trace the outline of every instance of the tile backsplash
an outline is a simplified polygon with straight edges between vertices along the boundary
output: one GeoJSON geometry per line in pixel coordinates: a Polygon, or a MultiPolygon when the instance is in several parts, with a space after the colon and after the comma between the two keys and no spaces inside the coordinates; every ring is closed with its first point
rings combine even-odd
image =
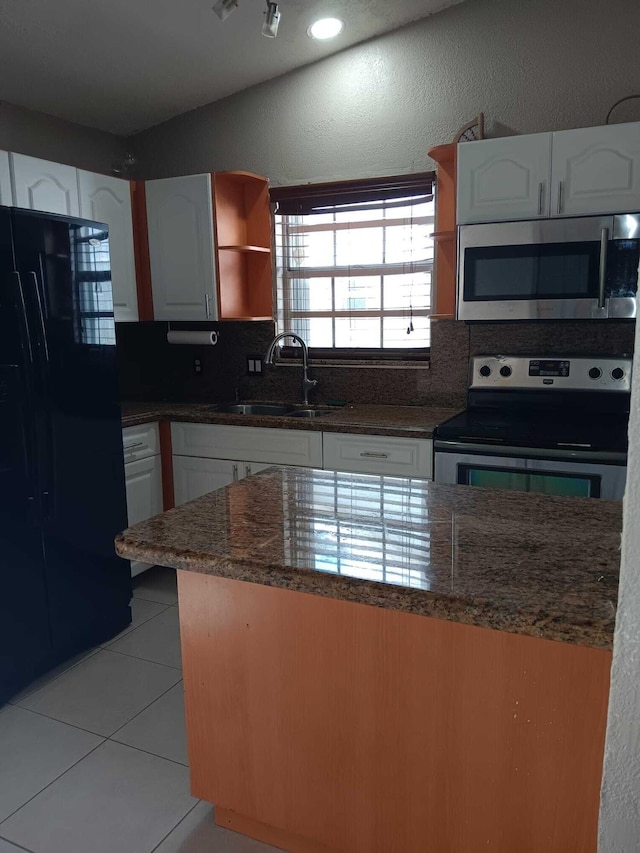
{"type": "MultiPolygon", "coordinates": [[[[629,321],[466,324],[451,320],[433,321],[431,363],[428,367],[329,367],[311,364],[311,375],[320,382],[311,399],[315,402],[340,399],[350,402],[407,405],[463,406],[465,397],[469,356],[477,354],[632,354],[635,324],[629,321]]],[[[164,322],[118,324],[117,333],[122,399],[186,402],[218,402],[234,399],[236,387],[241,398],[250,399],[301,401],[301,368],[297,366],[266,366],[262,377],[248,376],[245,363],[249,355],[264,355],[274,334],[274,322],[238,322],[217,323],[174,323],[171,328],[216,329],[220,332],[217,346],[169,345],[166,338],[168,324],[164,322]],[[197,374],[193,364],[197,358],[203,370],[197,374]]]]}

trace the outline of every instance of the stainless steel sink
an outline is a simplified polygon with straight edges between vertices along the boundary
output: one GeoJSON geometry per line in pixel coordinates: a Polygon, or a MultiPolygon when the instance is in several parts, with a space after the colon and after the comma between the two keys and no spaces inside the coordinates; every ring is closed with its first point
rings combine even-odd
{"type": "Polygon", "coordinates": [[[314,418],[324,416],[330,414],[332,410],[326,409],[298,409],[290,412],[286,415],[289,417],[306,418],[314,418]]]}
{"type": "Polygon", "coordinates": [[[222,413],[231,413],[251,415],[270,415],[274,416],[291,414],[295,407],[291,405],[283,404],[240,403],[235,404],[221,404],[215,406],[215,411],[222,413]]]}

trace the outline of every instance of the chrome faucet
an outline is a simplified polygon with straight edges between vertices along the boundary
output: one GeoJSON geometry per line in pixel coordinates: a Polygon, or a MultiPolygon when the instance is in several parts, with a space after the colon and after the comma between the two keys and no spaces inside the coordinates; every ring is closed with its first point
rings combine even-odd
{"type": "Polygon", "coordinates": [[[309,398],[308,400],[309,391],[317,386],[318,381],[309,378],[308,371],[308,348],[306,343],[297,333],[284,332],[275,336],[268,348],[265,358],[265,364],[275,365],[276,344],[284,338],[292,338],[299,342],[302,349],[303,371],[303,378],[302,383],[304,404],[309,406],[309,398]]]}

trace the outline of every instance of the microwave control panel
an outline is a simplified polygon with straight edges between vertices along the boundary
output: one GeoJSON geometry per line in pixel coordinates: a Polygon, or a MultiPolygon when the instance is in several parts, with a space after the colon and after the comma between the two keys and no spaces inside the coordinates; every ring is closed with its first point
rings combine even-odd
{"type": "Polygon", "coordinates": [[[536,390],[594,390],[630,393],[631,386],[632,358],[623,356],[619,357],[557,357],[488,355],[471,357],[469,388],[474,389],[536,390]]]}

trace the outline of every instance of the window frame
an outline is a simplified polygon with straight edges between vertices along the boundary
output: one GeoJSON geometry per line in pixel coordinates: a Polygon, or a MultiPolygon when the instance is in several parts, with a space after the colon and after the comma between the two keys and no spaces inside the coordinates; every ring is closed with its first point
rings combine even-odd
{"type": "MultiPolygon", "coordinates": [[[[325,209],[341,205],[354,205],[354,213],[359,205],[363,209],[372,209],[383,199],[391,208],[394,204],[405,206],[403,200],[411,197],[420,198],[425,202],[433,200],[435,188],[435,172],[426,172],[380,178],[271,188],[270,193],[273,215],[273,239],[276,246],[276,216],[302,216],[314,213],[329,212],[325,209]]],[[[432,285],[434,260],[425,261],[410,263],[318,267],[304,271],[309,275],[300,277],[330,277],[334,288],[336,271],[353,276],[380,276],[381,297],[379,310],[322,311],[302,312],[303,317],[353,318],[364,317],[370,318],[379,317],[381,326],[385,317],[406,316],[406,309],[384,309],[382,296],[384,289],[384,273],[407,273],[430,270],[432,285]]],[[[314,359],[336,364],[369,362],[374,363],[428,363],[430,355],[430,346],[404,347],[309,347],[309,353],[314,359]]],[[[278,327],[282,321],[284,306],[278,296],[296,276],[280,277],[278,273],[274,277],[274,299],[278,327]]],[[[283,360],[295,361],[302,356],[299,346],[281,346],[280,355],[283,360]]],[[[361,227],[384,227],[384,216],[377,220],[365,220],[361,227]]],[[[335,223],[337,228],[322,228],[334,232],[352,227],[350,223],[335,223]]],[[[414,316],[429,317],[432,309],[414,309],[414,316]]]]}

